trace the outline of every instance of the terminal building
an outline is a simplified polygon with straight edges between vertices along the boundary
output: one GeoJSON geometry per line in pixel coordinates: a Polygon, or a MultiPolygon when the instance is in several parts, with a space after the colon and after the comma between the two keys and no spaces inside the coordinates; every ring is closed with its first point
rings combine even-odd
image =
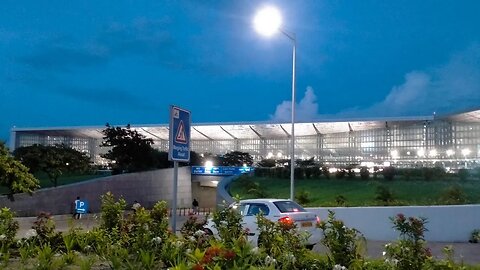
{"type": "MultiPolygon", "coordinates": [[[[330,167],[352,166],[381,166],[390,164],[397,167],[426,167],[441,166],[447,169],[472,168],[480,165],[480,109],[452,114],[412,117],[328,120],[295,123],[295,159],[314,159],[321,164],[330,167]]],[[[256,162],[266,158],[281,159],[290,159],[291,123],[263,122],[240,122],[236,123],[191,124],[191,150],[200,154],[207,153],[221,155],[231,151],[249,152],[256,162]]],[[[88,153],[96,164],[107,164],[100,156],[107,149],[99,147],[102,141],[104,125],[93,127],[54,127],[32,128],[13,128],[11,132],[10,149],[37,144],[49,145],[63,144],[84,152],[88,153]]],[[[162,151],[168,151],[169,124],[133,126],[130,127],[154,141],[154,147],[162,151]]]]}

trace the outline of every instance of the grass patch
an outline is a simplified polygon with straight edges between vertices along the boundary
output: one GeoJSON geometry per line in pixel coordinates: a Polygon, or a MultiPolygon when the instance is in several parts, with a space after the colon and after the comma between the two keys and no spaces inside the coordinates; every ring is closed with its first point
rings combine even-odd
{"type": "MultiPolygon", "coordinates": [[[[468,204],[473,204],[480,203],[480,181],[476,180],[454,181],[449,180],[429,181],[417,180],[413,181],[399,180],[388,181],[382,180],[369,180],[367,181],[357,178],[353,179],[299,179],[295,181],[295,193],[297,194],[302,191],[308,191],[310,202],[305,206],[337,206],[339,196],[344,196],[345,200],[344,206],[379,206],[385,204],[375,199],[378,186],[383,185],[392,191],[395,201],[389,205],[436,205],[445,204],[444,199],[442,197],[446,190],[455,186],[459,186],[466,196],[468,204]]],[[[243,177],[229,185],[231,195],[238,195],[243,199],[257,198],[255,194],[245,189],[249,181],[257,183],[260,189],[262,190],[272,198],[289,198],[290,194],[290,179],[269,178],[255,177],[243,177]]]]}

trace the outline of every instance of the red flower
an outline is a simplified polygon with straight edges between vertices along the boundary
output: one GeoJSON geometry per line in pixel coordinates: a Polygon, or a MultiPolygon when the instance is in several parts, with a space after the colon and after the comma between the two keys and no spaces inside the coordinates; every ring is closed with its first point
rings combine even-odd
{"type": "Polygon", "coordinates": [[[228,260],[232,260],[236,257],[236,253],[232,250],[228,250],[224,252],[223,257],[224,259],[228,260]]]}
{"type": "Polygon", "coordinates": [[[193,270],[204,270],[204,267],[202,265],[198,264],[197,264],[193,266],[192,269],[193,270]]]}
{"type": "Polygon", "coordinates": [[[210,263],[212,261],[212,257],[208,254],[205,254],[201,261],[201,263],[206,264],[210,263]]]}

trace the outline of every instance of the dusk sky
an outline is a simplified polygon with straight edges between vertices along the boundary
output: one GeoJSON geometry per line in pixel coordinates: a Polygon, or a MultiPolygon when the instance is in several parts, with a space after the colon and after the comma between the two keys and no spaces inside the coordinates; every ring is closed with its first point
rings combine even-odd
{"type": "Polygon", "coordinates": [[[297,121],[320,119],[425,115],[450,113],[480,107],[480,1],[415,0],[389,1],[290,0],[286,1],[156,1],[122,0],[110,1],[2,0],[0,10],[0,140],[8,140],[11,127],[102,126],[107,122],[115,125],[136,124],[167,124],[169,120],[169,105],[174,104],[191,111],[193,123],[205,123],[259,121],[290,121],[292,43],[282,34],[269,38],[259,36],[252,27],[252,19],[258,9],[266,4],[276,5],[283,14],[284,28],[297,35],[297,121]]]}

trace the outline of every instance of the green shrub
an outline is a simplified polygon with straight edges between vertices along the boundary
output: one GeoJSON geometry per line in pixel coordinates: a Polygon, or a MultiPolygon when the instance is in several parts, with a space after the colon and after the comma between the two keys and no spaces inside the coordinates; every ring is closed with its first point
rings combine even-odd
{"type": "Polygon", "coordinates": [[[316,166],[312,167],[310,169],[312,173],[311,176],[313,178],[319,178],[321,176],[322,172],[320,167],[316,166]]]}
{"type": "Polygon", "coordinates": [[[330,179],[330,172],[328,167],[324,166],[321,168],[322,173],[325,177],[326,179],[330,179]]]}
{"type": "Polygon", "coordinates": [[[56,226],[51,214],[46,212],[40,212],[36,219],[33,223],[32,229],[36,231],[36,236],[34,237],[35,243],[40,245],[44,245],[48,244],[52,248],[55,250],[63,244],[63,239],[61,233],[56,231],[56,226]]]}
{"type": "Polygon", "coordinates": [[[300,235],[296,229],[295,223],[291,222],[274,222],[267,219],[261,214],[257,216],[257,221],[259,232],[258,246],[264,249],[269,257],[276,258],[275,269],[299,269],[299,263],[302,262],[307,252],[303,244],[306,240],[306,235],[300,235]]]}
{"type": "Polygon", "coordinates": [[[395,198],[393,192],[387,187],[383,185],[378,185],[375,193],[376,194],[375,199],[376,200],[380,202],[384,205],[388,205],[392,204],[395,200],[395,198]]]}
{"type": "Polygon", "coordinates": [[[453,205],[460,204],[464,204],[468,202],[467,196],[466,195],[463,189],[458,185],[453,185],[453,186],[446,188],[443,192],[440,197],[440,201],[442,204],[453,205]]]}
{"type": "Polygon", "coordinates": [[[295,167],[294,170],[294,175],[296,179],[304,179],[305,177],[305,168],[301,167],[295,167]]]}
{"type": "Polygon", "coordinates": [[[362,180],[368,180],[370,175],[370,173],[367,167],[362,167],[360,170],[360,176],[362,180]]]}
{"type": "Polygon", "coordinates": [[[14,220],[14,213],[8,208],[4,207],[0,209],[0,253],[4,253],[6,248],[7,249],[14,243],[14,239],[19,228],[19,222],[14,220]]]}
{"type": "Polygon", "coordinates": [[[310,194],[309,192],[304,190],[300,190],[296,195],[295,197],[297,202],[302,205],[306,205],[310,203],[311,201],[310,194]]]}
{"type": "Polygon", "coordinates": [[[349,179],[354,179],[355,177],[355,173],[353,169],[354,168],[349,168],[347,171],[348,180],[349,179]]]}
{"type": "Polygon", "coordinates": [[[346,172],[346,170],[342,169],[338,169],[335,173],[335,178],[337,179],[341,179],[345,178],[346,172]]]}
{"type": "Polygon", "coordinates": [[[389,218],[393,224],[393,228],[400,232],[400,238],[396,243],[388,244],[386,246],[386,251],[387,263],[391,263],[396,269],[407,269],[418,270],[422,269],[425,263],[432,257],[431,252],[425,245],[424,234],[427,230],[425,225],[428,221],[424,218],[411,217],[407,218],[402,214],[398,214],[397,216],[389,218]]]}
{"type": "Polygon", "coordinates": [[[343,195],[339,195],[335,197],[335,201],[337,206],[345,206],[347,201],[346,197],[343,196],[343,195]]]}
{"type": "Polygon", "coordinates": [[[459,169],[457,174],[459,178],[459,179],[463,181],[468,179],[469,175],[469,171],[466,169],[459,169]]]}
{"type": "Polygon", "coordinates": [[[236,241],[240,238],[246,238],[246,232],[242,228],[241,222],[242,218],[241,214],[235,209],[231,207],[224,207],[222,210],[214,212],[212,220],[213,221],[218,232],[220,238],[223,244],[228,247],[232,247],[236,241]]]}
{"type": "Polygon", "coordinates": [[[107,192],[107,193],[101,196],[101,217],[102,221],[100,227],[110,232],[116,229],[118,231],[122,227],[123,223],[123,213],[125,209],[127,204],[125,200],[121,197],[117,202],[114,196],[111,192],[107,192]]]}
{"type": "Polygon", "coordinates": [[[328,250],[328,258],[332,265],[339,265],[349,267],[354,261],[363,257],[363,253],[362,246],[365,246],[365,239],[359,231],[353,228],[349,228],[344,225],[343,221],[336,219],[333,211],[329,210],[328,219],[322,222],[318,225],[323,231],[324,236],[321,242],[328,250]]]}
{"type": "Polygon", "coordinates": [[[480,241],[480,229],[477,229],[473,230],[470,236],[469,242],[474,243],[479,243],[480,241]]]}
{"type": "Polygon", "coordinates": [[[393,166],[383,167],[383,176],[385,180],[389,180],[390,181],[394,179],[395,173],[395,168],[393,166]]]}

